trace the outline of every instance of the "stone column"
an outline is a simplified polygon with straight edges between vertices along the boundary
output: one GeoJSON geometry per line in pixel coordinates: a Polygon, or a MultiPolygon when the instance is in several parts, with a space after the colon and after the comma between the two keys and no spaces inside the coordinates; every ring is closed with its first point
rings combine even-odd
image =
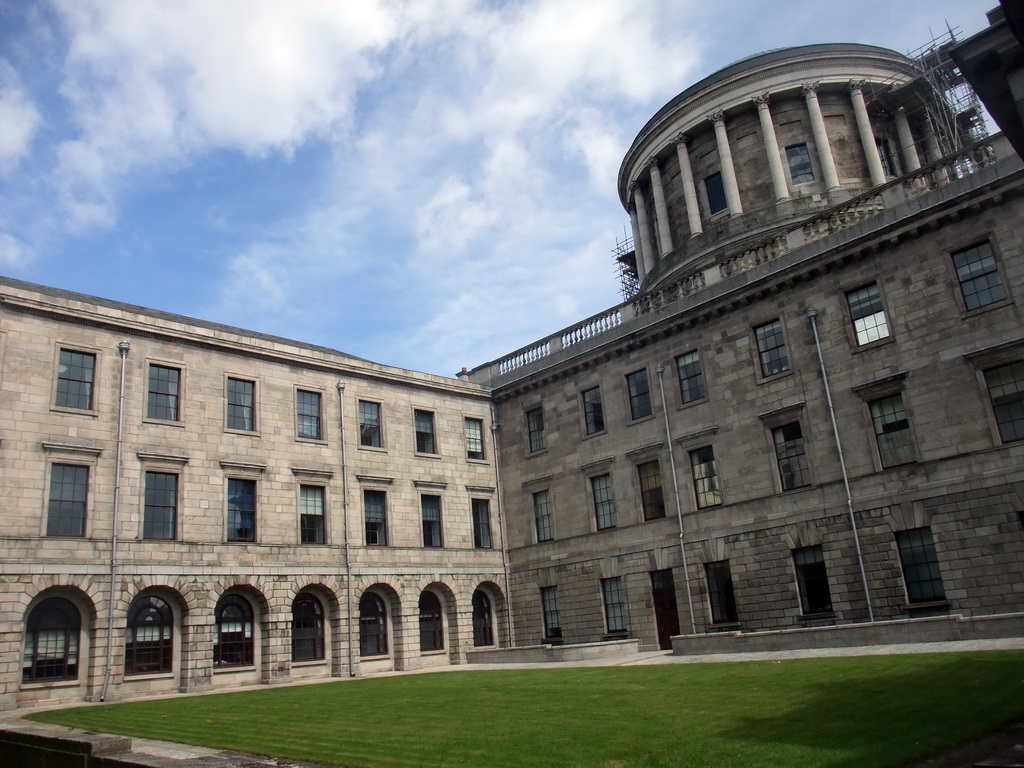
{"type": "Polygon", "coordinates": [[[648,161],[655,204],[655,215],[659,241],[659,251],[662,258],[673,249],[666,205],[658,159],[653,157],[648,161]]]}
{"type": "Polygon", "coordinates": [[[280,615],[280,616],[269,617],[261,623],[260,632],[261,649],[260,658],[260,683],[275,683],[289,680],[291,675],[291,616],[280,615]]]}
{"type": "Polygon", "coordinates": [[[911,173],[920,169],[921,165],[912,134],[907,116],[904,108],[901,107],[896,110],[895,117],[895,123],[899,139],[901,152],[907,172],[911,173]]]}
{"type": "Polygon", "coordinates": [[[805,83],[802,87],[810,118],[811,126],[826,187],[829,192],[838,189],[840,184],[823,117],[817,97],[817,83],[805,83]]]}
{"type": "Polygon", "coordinates": [[[926,117],[924,124],[924,136],[925,156],[928,163],[934,162],[940,159],[942,154],[934,128],[930,117],[926,117]]]}
{"type": "Polygon", "coordinates": [[[633,192],[634,202],[640,234],[641,250],[645,274],[650,272],[655,267],[656,259],[653,251],[647,217],[645,200],[640,185],[634,182],[631,188],[633,192]]]}
{"type": "Polygon", "coordinates": [[[878,186],[885,183],[886,179],[873,132],[862,91],[863,81],[851,80],[848,85],[854,110],[858,131],[867,162],[872,186],[878,186]]]}
{"type": "Polygon", "coordinates": [[[715,132],[727,205],[731,215],[739,215],[743,212],[739,194],[738,186],[726,129],[724,114],[721,110],[708,116],[708,120],[713,124],[715,132]]]}
{"type": "Polygon", "coordinates": [[[698,204],[696,190],[689,158],[687,146],[688,140],[684,133],[679,133],[675,140],[686,209],[691,237],[703,233],[698,204]]]}
{"type": "Polygon", "coordinates": [[[182,652],[180,664],[179,691],[190,692],[205,690],[212,687],[214,627],[214,617],[211,610],[209,615],[190,612],[182,616],[181,637],[181,646],[182,652]]]}
{"type": "Polygon", "coordinates": [[[634,256],[637,270],[638,278],[641,283],[646,279],[646,272],[640,240],[640,232],[635,204],[630,203],[628,209],[633,239],[634,249],[634,256]]]}
{"type": "Polygon", "coordinates": [[[784,172],[769,106],[769,94],[765,93],[752,99],[756,104],[771,176],[777,203],[789,199],[789,192],[786,177],[784,172]]]}

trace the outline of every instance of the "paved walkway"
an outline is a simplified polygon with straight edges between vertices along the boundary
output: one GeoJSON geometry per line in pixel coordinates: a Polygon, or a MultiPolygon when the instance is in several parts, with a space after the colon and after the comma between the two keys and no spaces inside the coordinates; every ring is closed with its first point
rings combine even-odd
{"type": "MultiPolygon", "coordinates": [[[[543,662],[459,665],[411,672],[384,672],[366,675],[370,677],[495,669],[547,669],[572,666],[586,667],[710,663],[826,657],[907,654],[1016,649],[1024,649],[1024,638],[921,643],[805,650],[676,656],[667,651],[643,652],[601,659],[575,662],[543,662]]],[[[126,764],[149,768],[259,768],[266,766],[281,768],[327,768],[312,764],[254,756],[173,743],[133,738],[130,756],[116,756],[126,764]]],[[[1018,727],[974,747],[929,760],[921,764],[921,768],[970,768],[975,765],[990,768],[1024,768],[1024,730],[1018,727]]],[[[0,727],[33,731],[50,727],[18,719],[25,711],[5,712],[0,727]]],[[[67,728],[53,727],[55,731],[67,733],[67,728]]],[[[262,690],[266,686],[252,686],[262,690]]]]}

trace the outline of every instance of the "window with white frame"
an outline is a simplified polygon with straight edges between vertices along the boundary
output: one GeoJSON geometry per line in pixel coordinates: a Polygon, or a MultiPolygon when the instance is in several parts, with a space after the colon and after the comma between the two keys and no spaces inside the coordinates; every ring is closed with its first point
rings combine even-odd
{"type": "Polygon", "coordinates": [[[793,422],[773,429],[772,433],[781,487],[783,492],[810,485],[810,471],[800,422],[793,422]]]}
{"type": "Polygon", "coordinates": [[[323,486],[315,485],[300,485],[300,539],[303,544],[325,544],[325,490],[323,486]]]}
{"type": "Polygon", "coordinates": [[[543,490],[532,494],[532,500],[534,515],[537,541],[540,542],[548,541],[554,539],[553,530],[553,520],[551,499],[549,491],[543,490]]]}
{"type": "Polygon", "coordinates": [[[366,489],[363,493],[365,543],[369,546],[384,546],[388,544],[386,505],[386,491],[366,489]]]}
{"type": "Polygon", "coordinates": [[[433,412],[416,409],[414,413],[415,435],[416,453],[432,454],[436,453],[435,435],[434,426],[434,416],[433,412]]]}
{"type": "Polygon", "coordinates": [[[909,603],[945,600],[945,592],[937,555],[930,527],[916,528],[895,533],[908,600],[909,603]]]}
{"type": "Polygon", "coordinates": [[[626,379],[631,419],[636,420],[651,415],[652,411],[647,369],[642,369],[626,375],[626,379]]]}
{"type": "Polygon", "coordinates": [[[490,518],[489,520],[490,507],[488,499],[478,498],[473,498],[471,501],[471,509],[473,526],[474,548],[492,548],[490,518]]]}
{"type": "Polygon", "coordinates": [[[889,337],[890,333],[877,283],[870,284],[846,293],[846,297],[851,319],[853,323],[856,341],[859,346],[869,344],[889,337]]]}
{"type": "Polygon", "coordinates": [[[663,518],[666,513],[663,492],[660,464],[658,460],[654,460],[637,465],[637,472],[641,494],[641,504],[645,521],[663,518]]]}
{"type": "Polygon", "coordinates": [[[717,467],[713,447],[709,445],[690,451],[689,455],[696,499],[698,508],[706,508],[722,504],[722,496],[718,478],[717,467]]]}
{"type": "Polygon", "coordinates": [[[627,629],[627,621],[625,599],[621,577],[602,578],[601,583],[607,631],[609,634],[625,633],[627,629]]]}
{"type": "Polygon", "coordinates": [[[782,324],[779,318],[754,328],[759,358],[761,374],[765,378],[789,370],[789,363],[782,324]]]}
{"type": "Polygon", "coordinates": [[[615,527],[616,523],[611,474],[601,474],[590,479],[597,530],[615,527]]]}
{"type": "Polygon", "coordinates": [[[93,410],[93,395],[96,366],[96,354],[61,348],[59,354],[55,406],[83,410],[93,410]]]}
{"type": "Polygon", "coordinates": [[[706,396],[704,379],[699,350],[692,350],[676,357],[677,367],[680,387],[681,399],[684,404],[702,399],[706,396]]]}
{"type": "Polygon", "coordinates": [[[381,448],[382,444],[381,405],[376,402],[361,400],[358,403],[360,442],[361,446],[381,448]]]}
{"type": "Polygon", "coordinates": [[[915,450],[907,412],[905,407],[902,393],[896,393],[890,396],[871,401],[869,405],[881,465],[886,468],[906,464],[915,461],[915,450]]]}
{"type": "Polygon", "coordinates": [[[1006,296],[994,254],[990,242],[986,241],[968,248],[957,251],[951,254],[966,309],[972,310],[1002,301],[1006,296]]]}
{"type": "Polygon", "coordinates": [[[1017,361],[1009,364],[987,369],[984,372],[990,400],[997,423],[1001,440],[1006,443],[1024,439],[1024,362],[1017,361]]]}
{"type": "Polygon", "coordinates": [[[543,450],[546,446],[544,426],[544,416],[543,409],[539,407],[526,411],[526,416],[529,450],[531,453],[543,450]]]}
{"type": "Polygon", "coordinates": [[[604,431],[605,427],[603,411],[603,406],[600,388],[596,387],[582,391],[582,396],[586,434],[590,435],[604,431]]]}
{"type": "Polygon", "coordinates": [[[478,418],[464,417],[464,432],[466,447],[466,455],[468,459],[477,460],[481,460],[485,459],[483,432],[483,420],[478,418]]]}
{"type": "Polygon", "coordinates": [[[56,463],[51,466],[50,485],[47,518],[47,536],[83,537],[85,532],[89,477],[89,466],[56,463]]]}
{"type": "Polygon", "coordinates": [[[421,512],[423,536],[423,547],[442,547],[441,500],[440,496],[423,494],[421,498],[421,512]]]}

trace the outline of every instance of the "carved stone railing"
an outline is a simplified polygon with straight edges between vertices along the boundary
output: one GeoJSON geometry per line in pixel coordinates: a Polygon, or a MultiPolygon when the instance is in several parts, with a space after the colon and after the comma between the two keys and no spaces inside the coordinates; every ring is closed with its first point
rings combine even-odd
{"type": "Polygon", "coordinates": [[[678,299],[691,295],[703,289],[707,284],[705,271],[701,270],[690,274],[659,289],[638,296],[632,303],[634,314],[640,316],[659,309],[678,299]]]}
{"type": "Polygon", "coordinates": [[[786,254],[790,250],[785,234],[758,245],[719,263],[719,269],[722,278],[741,273],[786,254]]]}
{"type": "Polygon", "coordinates": [[[561,344],[563,348],[577,344],[621,325],[623,316],[617,307],[601,314],[588,319],[570,329],[563,331],[560,337],[561,344]]]}
{"type": "Polygon", "coordinates": [[[806,221],[802,226],[802,230],[805,242],[809,242],[842,230],[874,216],[886,209],[881,192],[857,197],[845,204],[831,209],[806,221]]]}
{"type": "Polygon", "coordinates": [[[546,340],[527,348],[524,348],[498,361],[498,369],[500,374],[504,374],[526,365],[549,355],[551,350],[550,347],[550,341],[546,340]]]}

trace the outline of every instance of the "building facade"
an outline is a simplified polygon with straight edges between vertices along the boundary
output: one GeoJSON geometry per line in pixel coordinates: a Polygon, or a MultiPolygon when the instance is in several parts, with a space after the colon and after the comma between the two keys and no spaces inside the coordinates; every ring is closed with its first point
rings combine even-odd
{"type": "Polygon", "coordinates": [[[621,256],[634,280],[629,301],[470,373],[494,389],[518,644],[638,638],[642,648],[688,648],[685,637],[889,623],[917,617],[1018,615],[1023,610],[1024,342],[1018,296],[1022,273],[1022,165],[1005,140],[971,136],[977,107],[961,109],[935,89],[918,61],[867,45],[822,45],[771,52],[737,62],[684,91],[651,119],[625,155],[618,188],[633,227],[635,249],[621,256]]]}
{"type": "Polygon", "coordinates": [[[460,663],[484,649],[636,639],[641,648],[687,650],[687,638],[819,627],[890,624],[922,617],[1003,618],[1024,613],[1024,324],[1022,320],[1024,165],[1002,137],[979,136],[977,114],[945,96],[918,61],[871,45],[821,45],[770,52],[737,62],[680,93],[645,125],[622,162],[618,191],[632,224],[633,246],[620,254],[627,301],[557,334],[451,379],[389,367],[320,347],[0,278],[0,462],[6,505],[0,520],[0,708],[206,690],[460,663]]]}
{"type": "Polygon", "coordinates": [[[477,385],[370,363],[338,352],[7,280],[0,283],[0,398],[3,404],[1,481],[5,490],[0,588],[0,707],[115,698],[301,679],[324,679],[382,669],[410,669],[462,661],[468,648],[508,643],[503,559],[488,391],[477,385]]]}

